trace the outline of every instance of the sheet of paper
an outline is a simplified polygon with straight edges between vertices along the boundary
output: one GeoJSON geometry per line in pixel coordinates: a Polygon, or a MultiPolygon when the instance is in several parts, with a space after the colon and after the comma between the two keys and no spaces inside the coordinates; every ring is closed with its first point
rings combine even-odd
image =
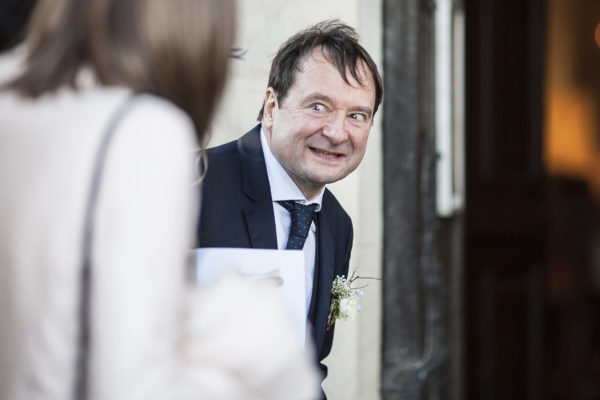
{"type": "Polygon", "coordinates": [[[243,275],[254,276],[261,275],[282,277],[283,283],[279,288],[283,303],[289,314],[292,322],[297,329],[300,338],[303,344],[305,339],[306,319],[307,312],[305,298],[304,256],[300,250],[278,250],[231,248],[201,248],[195,249],[196,263],[196,274],[198,285],[203,286],[213,283],[224,273],[230,271],[236,271],[243,275]]]}

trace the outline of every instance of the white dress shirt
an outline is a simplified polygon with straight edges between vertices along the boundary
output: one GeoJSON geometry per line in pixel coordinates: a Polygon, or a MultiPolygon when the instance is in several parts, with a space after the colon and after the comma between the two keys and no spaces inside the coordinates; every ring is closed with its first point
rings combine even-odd
{"type": "MultiPolygon", "coordinates": [[[[293,200],[303,204],[317,204],[316,212],[320,211],[324,192],[324,187],[313,199],[307,200],[300,190],[290,177],[282,166],[272,153],[266,139],[264,132],[261,127],[261,142],[269,181],[275,220],[278,250],[285,249],[288,239],[291,220],[290,213],[277,201],[289,200],[293,200]]],[[[303,250],[305,262],[305,297],[307,314],[309,310],[313,286],[316,252],[316,226],[313,220],[303,250]]]]}

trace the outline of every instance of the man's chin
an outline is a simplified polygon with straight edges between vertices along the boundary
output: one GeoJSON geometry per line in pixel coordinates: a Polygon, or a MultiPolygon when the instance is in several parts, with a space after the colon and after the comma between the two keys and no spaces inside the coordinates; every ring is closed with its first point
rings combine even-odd
{"type": "Polygon", "coordinates": [[[333,183],[341,180],[347,177],[355,168],[350,168],[346,165],[342,168],[320,168],[313,176],[315,182],[319,182],[324,185],[333,183]]]}
{"type": "Polygon", "coordinates": [[[326,185],[334,183],[341,180],[347,176],[347,174],[343,174],[340,173],[336,174],[331,174],[314,176],[310,183],[314,184],[316,186],[320,186],[321,188],[326,185]]]}

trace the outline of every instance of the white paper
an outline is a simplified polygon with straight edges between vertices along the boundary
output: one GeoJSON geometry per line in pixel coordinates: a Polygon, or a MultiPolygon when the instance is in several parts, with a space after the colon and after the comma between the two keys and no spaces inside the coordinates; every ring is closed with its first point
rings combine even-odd
{"type": "Polygon", "coordinates": [[[236,271],[243,275],[254,276],[278,276],[282,278],[283,282],[279,289],[282,297],[282,302],[288,313],[292,322],[296,328],[300,339],[304,344],[307,314],[305,298],[304,257],[301,250],[279,250],[232,248],[200,248],[195,250],[196,262],[196,275],[198,286],[205,286],[213,283],[226,272],[236,271]]]}

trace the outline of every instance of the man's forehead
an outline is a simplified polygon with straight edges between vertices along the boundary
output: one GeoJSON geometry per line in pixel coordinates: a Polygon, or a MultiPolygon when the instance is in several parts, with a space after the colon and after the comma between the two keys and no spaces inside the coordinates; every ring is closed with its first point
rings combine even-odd
{"type": "Polygon", "coordinates": [[[358,58],[355,66],[355,70],[358,80],[353,76],[350,65],[345,66],[345,77],[340,70],[340,66],[336,64],[332,57],[324,47],[317,47],[310,52],[302,56],[298,63],[296,68],[298,72],[302,73],[306,72],[306,64],[311,63],[321,63],[332,66],[346,82],[352,86],[357,86],[351,81],[355,81],[363,87],[368,87],[371,83],[374,87],[374,82],[368,67],[365,61],[359,58],[358,58]]]}

